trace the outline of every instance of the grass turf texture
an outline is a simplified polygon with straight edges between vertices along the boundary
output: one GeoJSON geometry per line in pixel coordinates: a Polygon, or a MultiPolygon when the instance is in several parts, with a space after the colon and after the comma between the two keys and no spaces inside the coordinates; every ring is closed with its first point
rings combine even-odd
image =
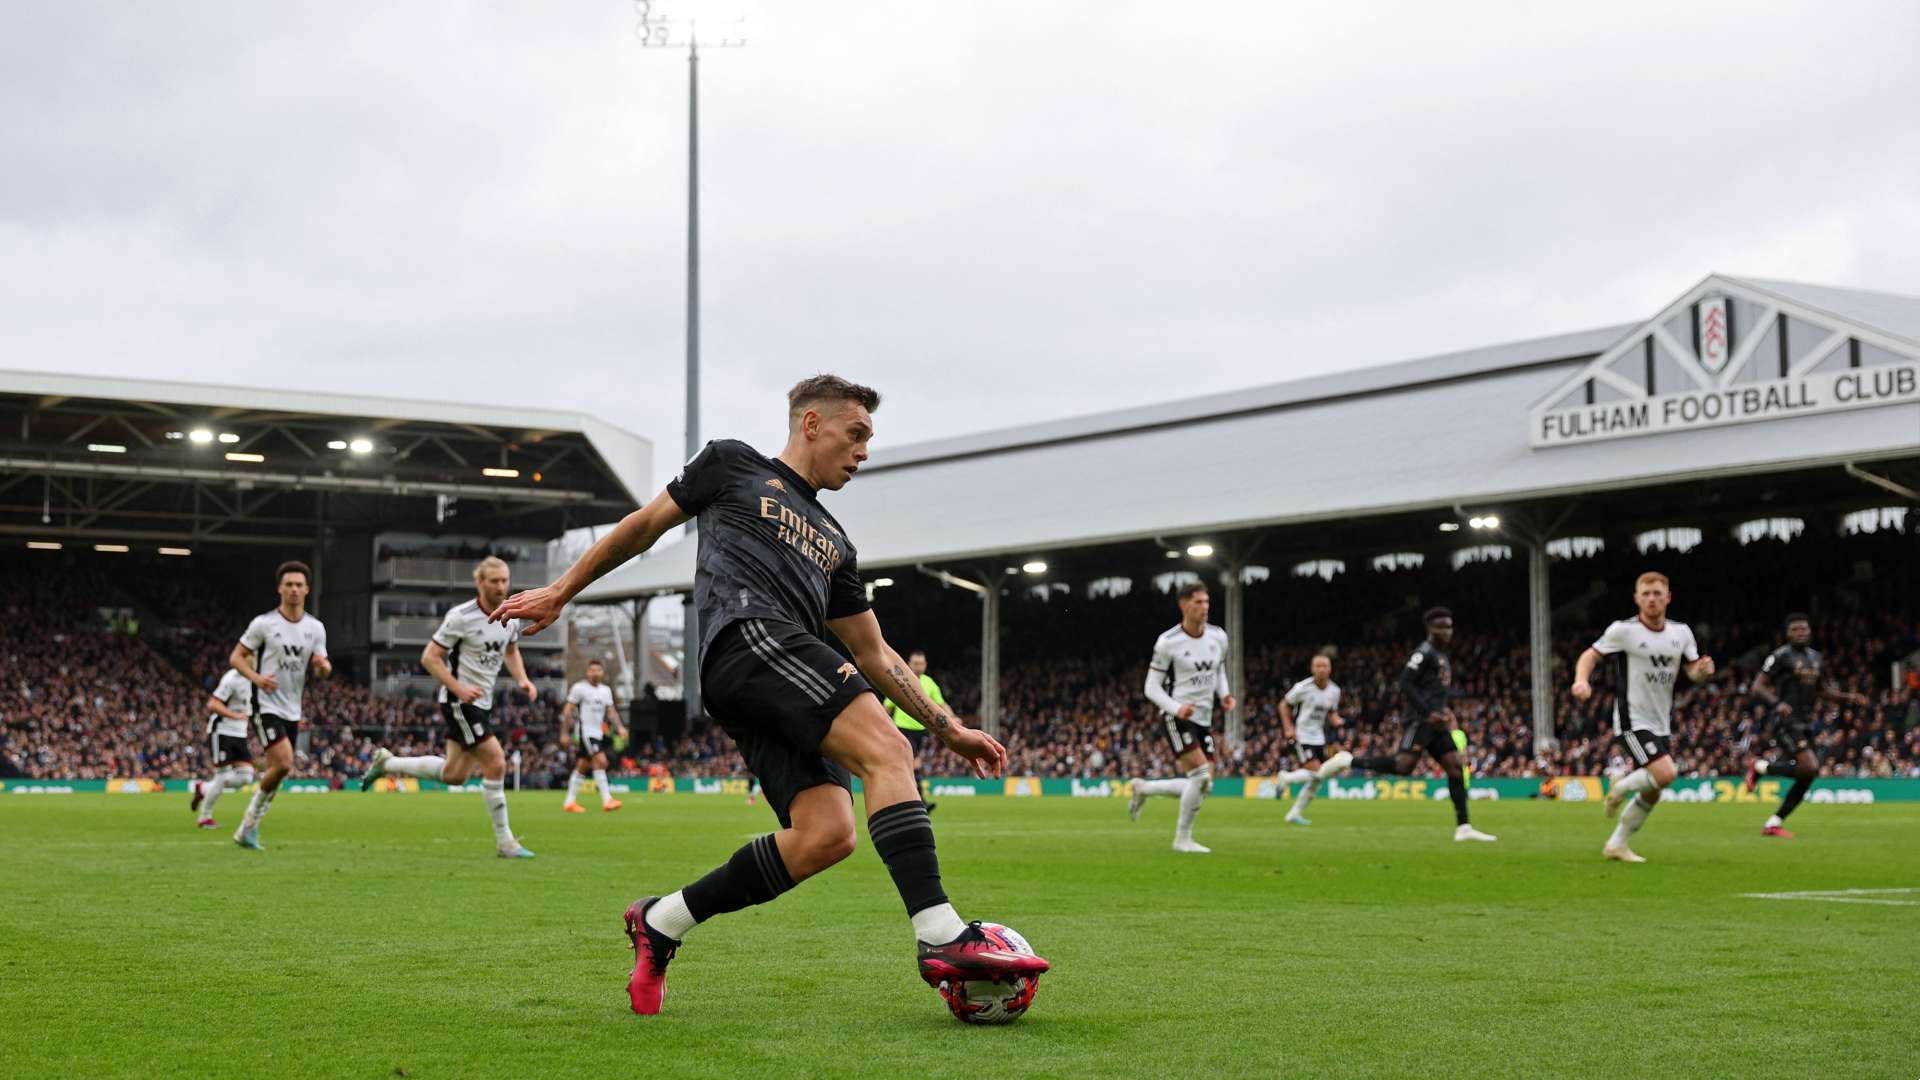
{"type": "Polygon", "coordinates": [[[965,1028],[916,977],[905,914],[864,833],[854,858],[771,905],[720,918],[694,932],[672,970],[665,1016],[641,1019],[627,1012],[621,910],[635,896],[679,887],[773,824],[769,811],[727,796],[632,797],[618,814],[561,815],[557,792],[515,795],[511,812],[537,861],[499,861],[475,795],[284,795],[266,821],[264,854],[238,850],[228,838],[245,798],[223,802],[220,832],[196,832],[180,795],[0,796],[0,1071],[22,1075],[701,1076],[1256,1075],[1912,1077],[1920,1048],[1910,1004],[1920,963],[1920,907],[1743,899],[1741,892],[1920,886],[1920,806],[1804,807],[1792,842],[1759,837],[1766,806],[1662,807],[1637,842],[1649,865],[1603,863],[1598,850],[1609,828],[1596,804],[1476,803],[1476,824],[1502,835],[1499,844],[1454,844],[1446,805],[1319,802],[1310,829],[1283,826],[1284,803],[1211,799],[1196,830],[1212,856],[1170,852],[1174,800],[1153,800],[1135,825],[1121,800],[944,799],[935,817],[947,885],[963,915],[1014,925],[1055,963],[1029,1016],[1008,1028],[965,1028]]]}

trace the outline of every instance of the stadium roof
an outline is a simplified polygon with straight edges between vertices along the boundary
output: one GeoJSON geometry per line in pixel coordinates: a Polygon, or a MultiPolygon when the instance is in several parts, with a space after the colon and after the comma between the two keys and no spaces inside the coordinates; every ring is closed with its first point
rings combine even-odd
{"type": "Polygon", "coordinates": [[[651,443],[589,414],[508,406],[400,399],[282,389],[0,369],[0,535],[220,543],[311,541],[320,527],[554,536],[570,524],[607,520],[645,497],[651,482],[651,443]]]}
{"type": "MultiPolygon", "coordinates": [[[[1645,322],[1596,329],[1195,398],[887,450],[883,441],[855,483],[829,498],[868,569],[973,560],[1140,540],[1216,537],[1251,528],[1312,525],[1330,532],[1357,520],[1649,488],[1706,478],[1783,473],[1853,462],[1920,459],[1920,393],[1901,398],[1795,411],[1739,423],[1720,417],[1637,431],[1592,431],[1585,413],[1621,404],[1645,417],[1648,406],[1773,387],[1775,355],[1780,379],[1833,379],[1864,365],[1896,373],[1920,365],[1920,298],[1715,275],[1645,322]],[[1706,369],[1682,326],[1717,303],[1737,342],[1725,369],[1706,369]],[[1567,408],[1577,412],[1561,445],[1539,433],[1542,413],[1567,408]]],[[[581,595],[590,602],[684,590],[693,578],[693,546],[683,541],[628,564],[581,595]]],[[[1863,503],[1885,494],[1859,483],[1863,503]]]]}

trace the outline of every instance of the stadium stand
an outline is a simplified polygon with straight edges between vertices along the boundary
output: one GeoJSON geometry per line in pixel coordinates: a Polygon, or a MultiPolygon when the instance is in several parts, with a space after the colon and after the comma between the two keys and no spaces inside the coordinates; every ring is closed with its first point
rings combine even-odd
{"type": "MultiPolygon", "coordinates": [[[[1677,613],[1721,662],[1722,677],[1682,695],[1675,755],[1690,775],[1736,774],[1764,739],[1763,709],[1747,695],[1748,684],[1790,609],[1813,613],[1816,641],[1843,687],[1871,695],[1870,707],[1828,707],[1819,736],[1827,775],[1920,776],[1920,694],[1889,679],[1894,662],[1920,649],[1909,535],[1893,533],[1756,541],[1708,540],[1686,552],[1610,552],[1556,563],[1556,594],[1577,597],[1557,617],[1556,663],[1562,673],[1609,620],[1627,612],[1624,583],[1649,565],[1673,576],[1677,613]]],[[[1427,603],[1448,602],[1457,612],[1455,711],[1467,727],[1475,772],[1490,776],[1595,775],[1622,764],[1606,732],[1613,688],[1605,686],[1586,705],[1557,694],[1558,753],[1536,755],[1529,707],[1522,582],[1516,566],[1495,562],[1272,579],[1248,589],[1247,739],[1230,772],[1264,776],[1292,763],[1276,712],[1279,699],[1321,648],[1335,651],[1348,747],[1362,753],[1398,740],[1395,677],[1417,635],[1413,614],[1427,603]]],[[[6,674],[0,698],[0,774],[34,778],[189,777],[206,772],[203,705],[250,607],[206,590],[183,566],[175,577],[115,575],[84,568],[59,574],[0,573],[8,599],[0,639],[6,674]]],[[[1174,620],[1172,599],[1150,587],[1116,597],[1030,599],[1009,611],[1002,694],[1014,774],[1081,778],[1163,773],[1171,767],[1157,715],[1142,697],[1147,645],[1174,620]]],[[[301,772],[347,782],[379,743],[407,754],[439,746],[442,728],[430,701],[380,697],[343,679],[310,689],[311,738],[301,772]]],[[[557,744],[558,702],[502,693],[497,708],[510,749],[522,752],[523,785],[541,787],[563,783],[571,755],[557,744]]],[[[965,714],[978,704],[977,653],[963,626],[882,610],[898,646],[928,648],[949,700],[965,714]]],[[[698,777],[745,775],[732,743],[712,725],[698,724],[682,738],[630,745],[616,771],[658,770],[698,777]]],[[[923,775],[959,775],[960,763],[931,743],[922,759],[923,775]]]]}

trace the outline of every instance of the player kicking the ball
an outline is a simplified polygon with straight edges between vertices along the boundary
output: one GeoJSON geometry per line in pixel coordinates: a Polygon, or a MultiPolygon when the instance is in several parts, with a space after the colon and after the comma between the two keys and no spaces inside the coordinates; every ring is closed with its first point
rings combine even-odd
{"type": "Polygon", "coordinates": [[[1284,738],[1295,745],[1297,768],[1278,775],[1279,782],[1300,785],[1295,801],[1284,820],[1290,824],[1303,826],[1312,824],[1303,814],[1313,799],[1322,781],[1347,772],[1353,756],[1342,749],[1328,756],[1329,730],[1341,727],[1339,708],[1342,690],[1331,681],[1332,658],[1323,654],[1314,656],[1310,662],[1310,677],[1295,684],[1282,699],[1279,708],[1284,738]]]}
{"type": "Polygon", "coordinates": [[[1669,751],[1675,683],[1682,670],[1694,684],[1705,680],[1716,670],[1712,658],[1699,655],[1696,639],[1688,625],[1667,619],[1671,595],[1667,578],[1658,572],[1646,572],[1636,580],[1634,599],[1639,611],[1637,618],[1613,622],[1595,643],[1580,655],[1570,690],[1575,699],[1584,702],[1592,697],[1590,678],[1601,657],[1612,657],[1615,676],[1614,735],[1626,746],[1638,768],[1611,786],[1604,801],[1607,816],[1620,815],[1620,821],[1601,851],[1607,859],[1639,864],[1647,860],[1632,851],[1627,841],[1640,829],[1678,772],[1669,751]]]}
{"type": "Polygon", "coordinates": [[[653,545],[665,532],[695,516],[699,520],[695,591],[700,633],[697,655],[707,710],[732,737],[780,823],[780,831],[754,839],[705,876],[666,896],[646,896],[626,908],[625,925],[635,956],[628,987],[632,1011],[649,1015],[661,1010],[667,967],[689,931],[714,916],[765,903],[850,856],[857,840],[850,777],[862,778],[869,836],[905,904],[919,947],[919,973],[932,986],[944,980],[988,980],[1049,970],[1046,960],[1003,950],[975,923],[962,922],[942,887],[933,831],[918,789],[909,744],[881,706],[879,692],[899,703],[985,779],[1002,773],[1007,753],[992,736],[963,726],[950,710],[929,700],[906,661],[887,644],[866,597],[855,550],[818,495],[844,487],[865,460],[879,394],[833,375],[800,381],[788,394],[788,444],[772,459],[735,440],[713,441],[651,502],[628,516],[551,585],[512,597],[491,618],[528,620],[530,634],[550,626],[580,589],[653,545]],[[852,663],[822,639],[830,632],[850,650],[852,663]]]}
{"type": "Polygon", "coordinates": [[[1194,841],[1191,831],[1203,800],[1211,789],[1214,746],[1211,724],[1216,694],[1224,711],[1231,711],[1235,704],[1225,669],[1228,642],[1224,630],[1207,622],[1211,600],[1204,584],[1192,581],[1178,591],[1181,622],[1161,635],[1155,643],[1144,687],[1145,696],[1163,713],[1166,736],[1182,775],[1179,779],[1131,780],[1129,816],[1137,821],[1148,796],[1178,797],[1180,804],[1172,850],[1185,853],[1209,853],[1211,849],[1194,841]]]}
{"type": "Polygon", "coordinates": [[[504,560],[488,555],[472,571],[478,596],[449,610],[423,651],[420,663],[441,684],[437,701],[448,728],[444,756],[395,757],[385,747],[376,749],[360,784],[363,791],[385,774],[435,780],[454,787],[465,783],[476,771],[480,773],[483,802],[491,821],[498,857],[512,859],[534,858],[511,832],[504,786],[507,759],[494,731],[491,714],[495,682],[504,664],[522,693],[532,699],[538,691],[527,675],[517,643],[522,625],[489,617],[498,611],[509,590],[510,568],[504,560]]]}
{"type": "Polygon", "coordinates": [[[613,797],[607,774],[608,762],[606,752],[608,726],[623,737],[626,732],[620,722],[611,687],[604,684],[605,665],[596,659],[588,662],[585,678],[572,685],[562,713],[561,746],[566,747],[572,740],[570,734],[577,736],[576,767],[570,774],[566,798],[561,810],[571,813],[585,813],[576,800],[581,783],[590,775],[601,798],[603,811],[619,810],[623,804],[613,797]]]}

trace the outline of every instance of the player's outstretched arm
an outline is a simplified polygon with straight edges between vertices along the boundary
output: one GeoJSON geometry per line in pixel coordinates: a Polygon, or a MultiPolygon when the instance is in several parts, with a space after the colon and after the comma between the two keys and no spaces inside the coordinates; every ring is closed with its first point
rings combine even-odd
{"type": "Polygon", "coordinates": [[[237,644],[230,655],[229,664],[257,687],[271,693],[277,691],[277,680],[274,676],[262,674],[256,669],[254,651],[243,644],[237,644]]]}
{"type": "Polygon", "coordinates": [[[536,634],[554,622],[568,602],[589,584],[630,559],[650,549],[666,532],[690,519],[664,489],[646,505],[628,515],[582,555],[562,576],[546,586],[517,593],[496,608],[488,620],[495,623],[514,618],[526,620],[525,634],[536,634]]]}
{"type": "Polygon", "coordinates": [[[210,711],[227,719],[239,721],[247,720],[248,716],[230,707],[217,696],[210,696],[208,700],[208,707],[210,711]]]}
{"type": "Polygon", "coordinates": [[[1008,759],[1004,747],[990,735],[964,725],[946,705],[934,702],[925,692],[917,676],[906,662],[886,641],[871,609],[827,622],[827,626],[853,653],[855,664],[876,690],[894,701],[935,734],[952,751],[967,759],[981,779],[1002,775],[1008,759]]]}

